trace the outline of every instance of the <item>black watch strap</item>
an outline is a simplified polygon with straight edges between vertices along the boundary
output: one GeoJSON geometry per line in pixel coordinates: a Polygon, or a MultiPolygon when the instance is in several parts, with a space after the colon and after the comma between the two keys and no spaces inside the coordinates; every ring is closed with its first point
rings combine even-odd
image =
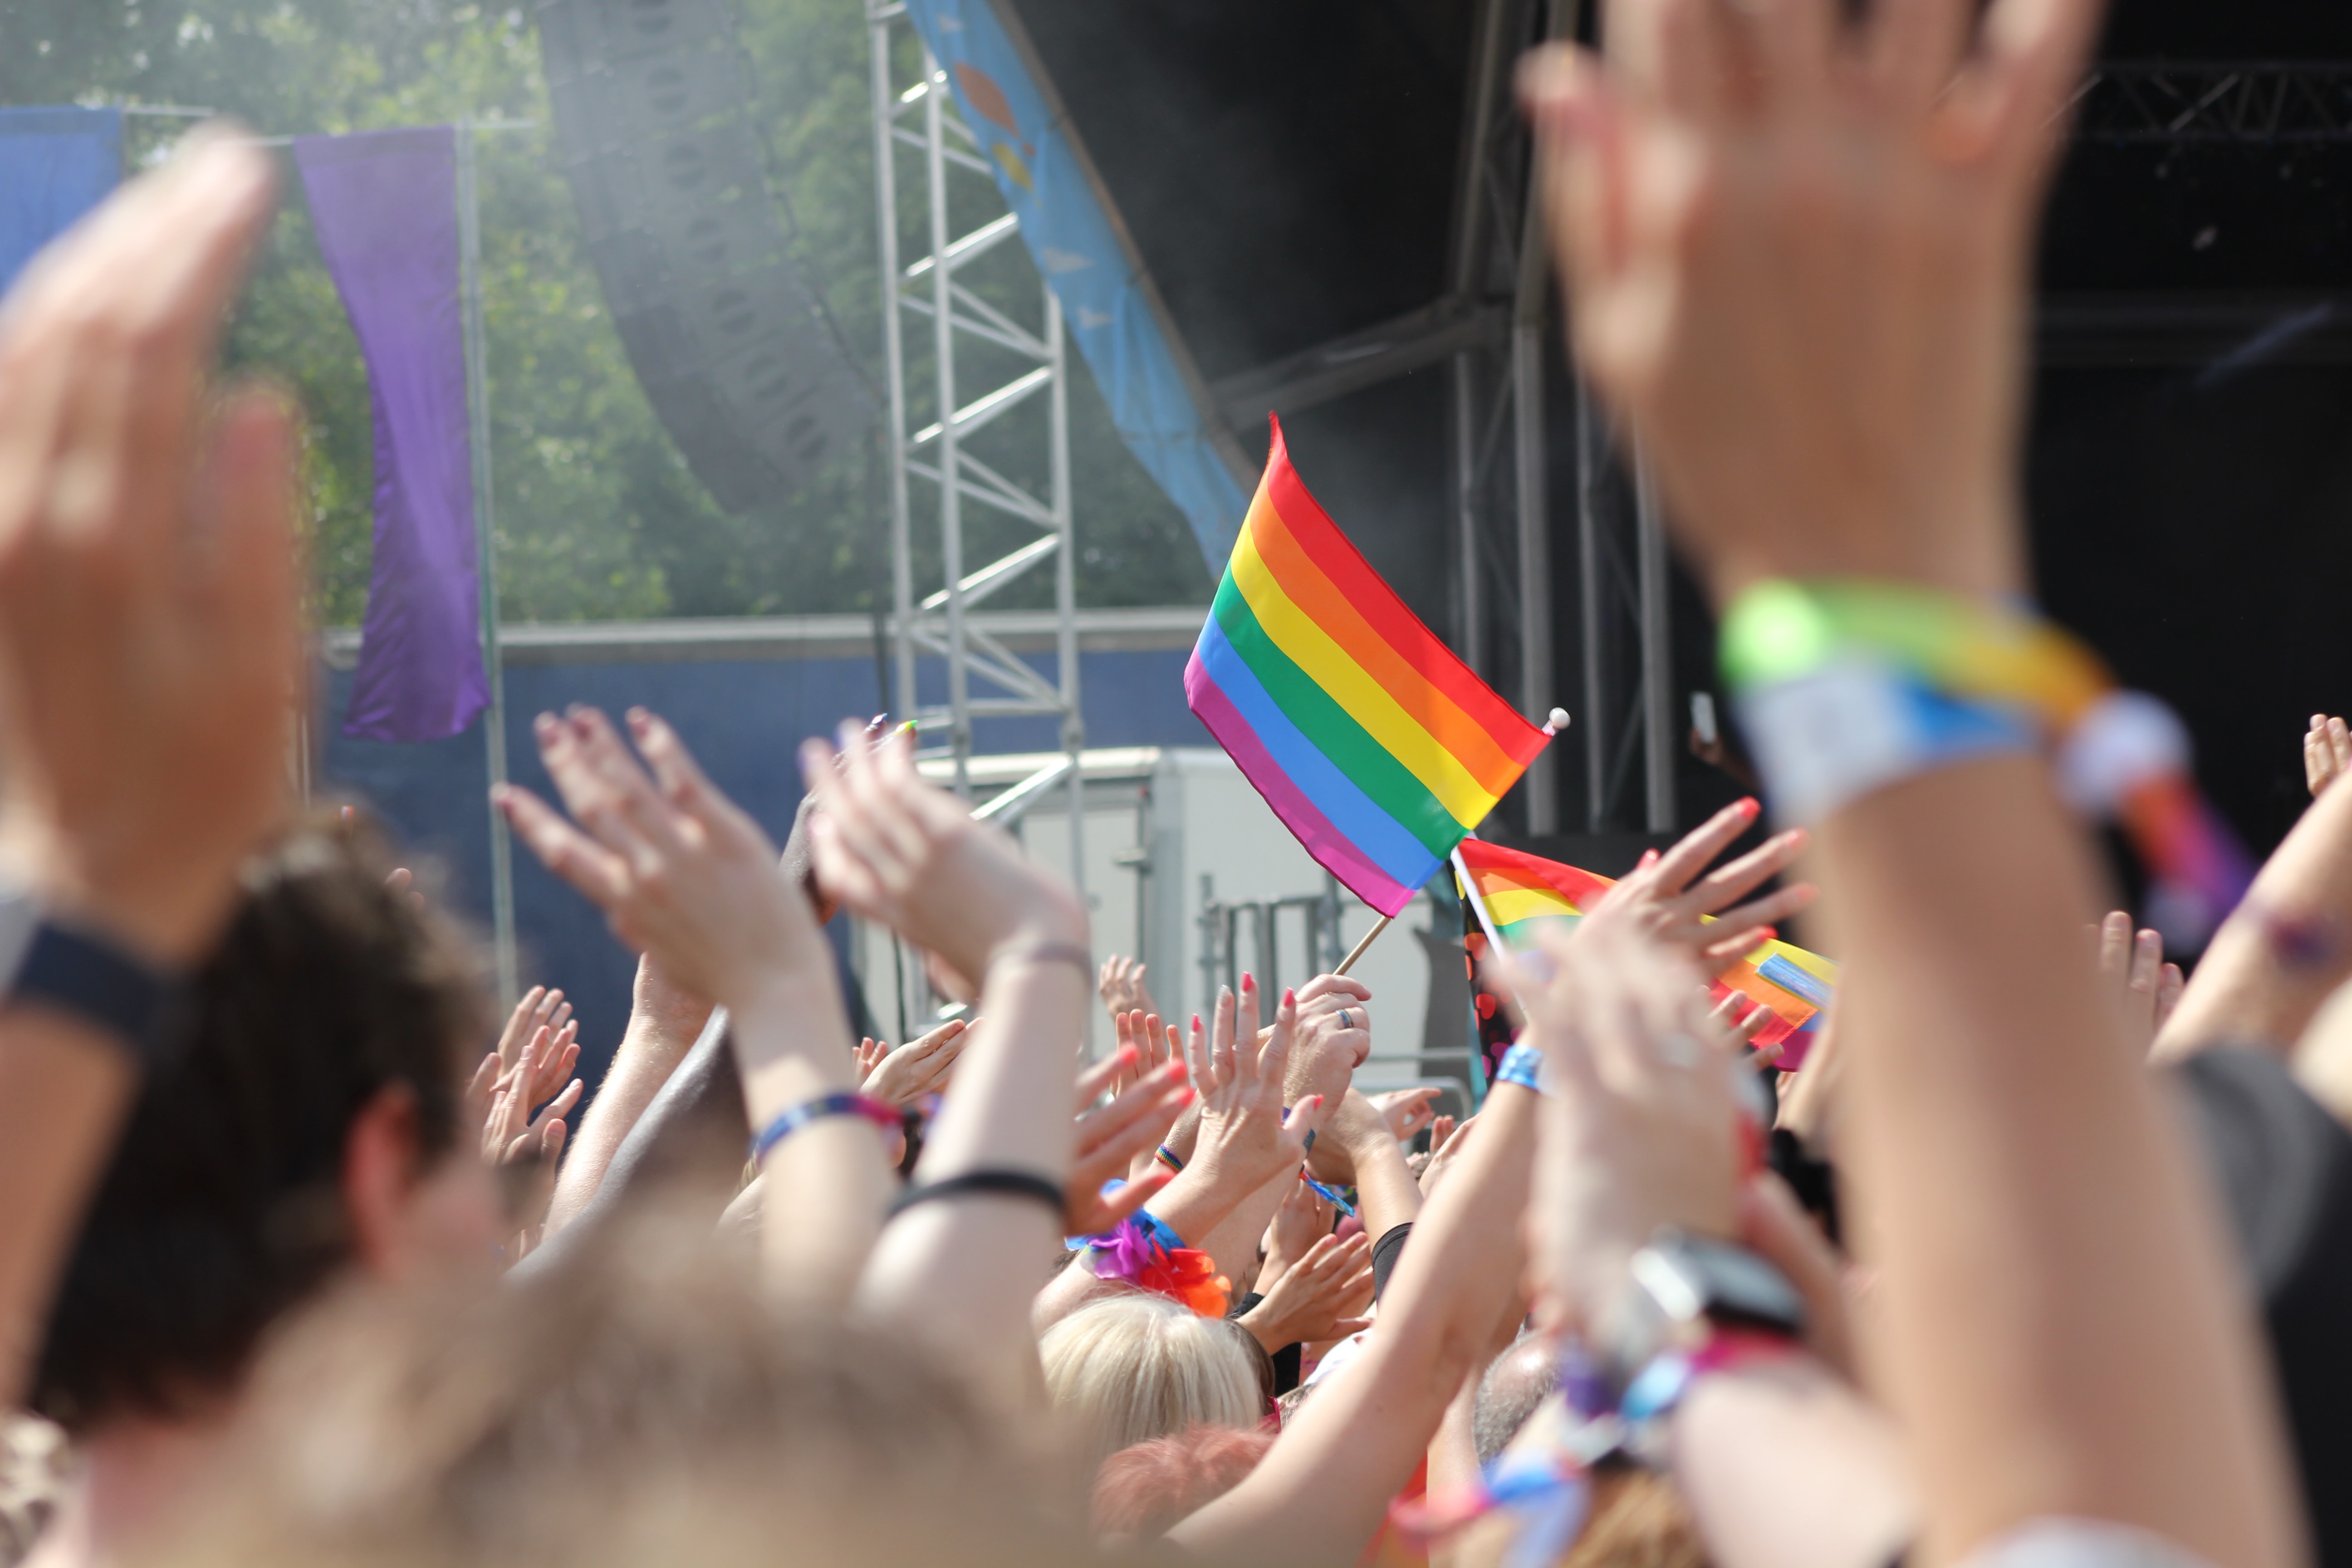
{"type": "Polygon", "coordinates": [[[10,1005],[31,1004],[67,1013],[107,1033],[132,1055],[143,1070],[152,1072],[175,1052],[184,1017],[183,984],[102,938],[45,920],[35,931],[6,997],[10,1005]]]}

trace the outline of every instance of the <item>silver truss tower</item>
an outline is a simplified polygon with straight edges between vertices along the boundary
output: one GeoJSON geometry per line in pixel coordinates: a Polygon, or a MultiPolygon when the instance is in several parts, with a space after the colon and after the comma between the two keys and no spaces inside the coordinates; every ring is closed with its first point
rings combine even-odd
{"type": "Polygon", "coordinates": [[[884,437],[890,512],[896,712],[917,722],[929,755],[952,757],[957,793],[967,797],[975,718],[1056,716],[1064,755],[1022,787],[1025,799],[1060,777],[1067,788],[1069,873],[1084,897],[1083,727],[1076,624],[1066,390],[1067,344],[1059,301],[1041,279],[1042,328],[1032,328],[982,299],[958,274],[1017,235],[1016,216],[1003,208],[988,165],[953,105],[945,73],[917,39],[921,71],[911,82],[898,79],[892,55],[914,32],[902,4],[867,4],[888,422],[884,437]],[[1049,682],[967,616],[971,609],[1050,560],[1054,571],[1057,681],[1049,682]],[[970,439],[1015,408],[1042,397],[1045,409],[1045,495],[1041,498],[971,451],[970,439]],[[1017,518],[1037,535],[1000,558],[967,571],[963,523],[967,502],[1017,518]],[[913,555],[914,515],[919,500],[935,506],[942,580],[918,600],[913,555]],[[1006,352],[1021,369],[993,385],[960,372],[959,349],[976,341],[1006,352]],[[925,655],[945,660],[946,703],[918,702],[917,663],[925,655]],[[926,199],[919,224],[899,212],[899,174],[909,166],[926,199]],[[999,215],[961,234],[951,232],[950,215],[980,205],[999,215]],[[917,428],[909,391],[929,382],[933,415],[917,428]]]}
{"type": "Polygon", "coordinates": [[[1450,376],[1458,650],[1481,676],[1515,696],[1521,710],[1538,721],[1554,702],[1574,707],[1574,729],[1530,768],[1525,782],[1528,831],[1543,835],[1559,830],[1558,751],[1576,745],[1583,759],[1586,829],[1628,826],[1626,797],[1636,762],[1642,773],[1641,824],[1652,833],[1674,829],[1676,757],[1668,598],[1669,560],[1650,485],[1630,473],[1580,385],[1575,389],[1578,619],[1582,687],[1577,705],[1552,690],[1554,661],[1546,374],[1547,333],[1557,331],[1539,203],[1534,199],[1528,134],[1509,94],[1509,71],[1529,44],[1574,33],[1580,0],[1479,0],[1453,227],[1449,306],[1454,319],[1484,323],[1453,353],[1450,376]]]}

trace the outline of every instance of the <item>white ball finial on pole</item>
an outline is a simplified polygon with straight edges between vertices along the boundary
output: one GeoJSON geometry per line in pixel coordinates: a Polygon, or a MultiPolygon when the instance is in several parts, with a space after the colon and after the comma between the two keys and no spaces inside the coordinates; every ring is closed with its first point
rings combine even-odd
{"type": "Polygon", "coordinates": [[[1549,710],[1544,731],[1548,734],[1555,734],[1567,729],[1572,721],[1569,712],[1562,708],[1553,707],[1549,710]]]}

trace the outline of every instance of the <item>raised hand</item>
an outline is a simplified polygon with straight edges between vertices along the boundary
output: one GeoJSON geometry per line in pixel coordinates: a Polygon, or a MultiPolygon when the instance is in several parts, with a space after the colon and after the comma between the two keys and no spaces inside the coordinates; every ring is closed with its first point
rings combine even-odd
{"type": "Polygon", "coordinates": [[[1295,1184],[1284,1196],[1265,1229],[1262,1246],[1265,1258],[1256,1281],[1262,1293],[1287,1269],[1302,1259],[1317,1242],[1333,1233],[1336,1207],[1304,1181],[1295,1184]]]}
{"type": "Polygon", "coordinates": [[[1174,1030],[1165,1026],[1157,1013],[1139,1008],[1113,1014],[1116,1047],[1132,1047],[1131,1064],[1121,1085],[1149,1074],[1181,1052],[1174,1030]]]}
{"type": "Polygon", "coordinates": [[[1532,56],[1520,84],[1537,129],[1552,247],[1564,266],[1577,363],[1642,437],[1668,492],[1670,512],[1721,600],[1760,575],[1853,574],[1913,579],[1973,594],[2017,593],[2025,580],[2014,490],[2023,395],[2030,243],[2041,195],[2098,18],[2095,0],[1995,0],[1979,30],[1960,5],[1721,6],[1612,2],[1603,21],[1609,60],[1557,46],[1532,56]]]}
{"type": "Polygon", "coordinates": [[[2145,1057],[2177,1005],[2186,984],[2179,965],[2165,961],[2162,935],[2152,928],[2135,931],[2128,912],[2110,911],[2092,932],[2096,942],[2097,966],[2106,989],[2117,1000],[2135,1057],[2145,1057]]]}
{"type": "Polygon", "coordinates": [[[235,896],[235,869],[286,804],[288,745],[304,688],[297,610],[296,414],[280,395],[248,387],[209,405],[204,394],[215,347],[251,247],[273,211],[270,162],[250,147],[203,132],[166,170],[130,185],[31,264],[0,310],[0,848],[53,915],[98,927],[160,964],[185,966],[205,952],[235,896]]]}
{"type": "Polygon", "coordinates": [[[2308,791],[2315,799],[2336,777],[2352,770],[2352,733],[2342,718],[2314,713],[2304,741],[2304,760],[2308,791]]]}
{"type": "Polygon", "coordinates": [[[957,1018],[943,1024],[903,1046],[894,1048],[883,1045],[872,1068],[862,1073],[862,1091],[895,1105],[906,1106],[944,1089],[968,1039],[968,1029],[976,1019],[957,1018]]]}
{"type": "Polygon", "coordinates": [[[1316,976],[1297,989],[1298,1024],[1287,1070],[1286,1093],[1293,1105],[1313,1094],[1334,1105],[1347,1091],[1354,1072],[1369,1057],[1371,1045],[1369,1004],[1372,995],[1368,985],[1355,978],[1327,973],[1316,976]]]}
{"type": "Polygon", "coordinates": [[[1313,1243],[1303,1258],[1271,1279],[1261,1301],[1237,1321],[1271,1353],[1293,1343],[1337,1340],[1370,1326],[1370,1319],[1360,1315],[1371,1304],[1374,1282],[1370,1239],[1360,1232],[1343,1239],[1328,1233],[1313,1243]]]}
{"type": "Polygon", "coordinates": [[[1528,1039],[1543,1050],[1555,1093],[1545,1096],[1531,1232],[1542,1290],[1538,1310],[1548,1327],[1591,1333],[1621,1291],[1632,1257],[1663,1225],[1728,1240],[1738,1234],[1740,1110],[1733,1042],[1710,1020],[1706,997],[1685,954],[1643,933],[1633,921],[1604,907],[1569,932],[1547,931],[1539,939],[1556,968],[1549,982],[1506,956],[1496,966],[1496,979],[1516,988],[1528,1010],[1528,1039]]]}
{"type": "Polygon", "coordinates": [[[805,742],[801,755],[803,776],[819,806],[810,824],[820,886],[866,918],[881,921],[975,981],[985,973],[993,950],[1021,941],[1083,943],[1087,927],[1085,913],[1068,885],[1025,858],[1003,832],[976,820],[956,798],[923,781],[915,769],[910,738],[897,732],[869,743],[856,724],[843,725],[839,752],[821,740],[805,742]]]}
{"type": "Polygon", "coordinates": [[[1098,975],[1097,991],[1113,1017],[1129,1011],[1158,1012],[1145,981],[1148,964],[1132,958],[1115,954],[1105,960],[1098,975]]]}
{"type": "Polygon", "coordinates": [[[526,991],[512,1010],[496,1046],[502,1077],[511,1071],[523,1048],[541,1029],[559,1030],[570,1017],[572,1010],[562,990],[535,985],[526,991]]]}
{"type": "Polygon", "coordinates": [[[1076,1086],[1078,1113],[1072,1166],[1066,1192],[1065,1235],[1100,1236],[1139,1209],[1173,1179],[1174,1173],[1162,1169],[1128,1176],[1137,1155],[1155,1147],[1194,1098],[1186,1065],[1181,1058],[1166,1061],[1138,1080],[1130,1076],[1132,1047],[1122,1047],[1079,1075],[1076,1086]],[[1098,1107],[1092,1102],[1117,1080],[1125,1084],[1111,1100],[1098,1107]],[[1116,1194],[1106,1198],[1101,1190],[1113,1177],[1129,1177],[1116,1194]]]}
{"type": "Polygon", "coordinates": [[[638,763],[600,710],[576,707],[564,716],[541,714],[535,729],[548,772],[580,826],[575,826],[526,789],[504,784],[493,796],[520,836],[559,875],[604,909],[614,932],[691,992],[739,1009],[785,969],[826,965],[831,962],[806,900],[797,896],[778,870],[776,848],[758,825],[709,782],[677,735],[661,719],[640,708],[627,715],[633,734],[653,773],[638,763]]]}
{"type": "Polygon", "coordinates": [[[1726,807],[1661,856],[1653,851],[1607,894],[1604,903],[1622,904],[1642,931],[1690,952],[1707,973],[1714,973],[1747,954],[1771,935],[1774,923],[1807,908],[1818,891],[1810,883],[1796,883],[1746,904],[1737,902],[1790,864],[1805,847],[1806,836],[1801,828],[1779,834],[1753,851],[1701,878],[1705,868],[1754,823],[1761,811],[1758,802],[1748,797],[1726,807]]]}
{"type": "Polygon", "coordinates": [[[1192,1163],[1243,1192],[1254,1190],[1285,1169],[1296,1169],[1305,1157],[1307,1135],[1321,1122],[1326,1100],[1312,1094],[1296,1103],[1286,1127],[1284,1119],[1284,1089],[1297,1016],[1296,994],[1286,994],[1277,1010],[1274,1026],[1260,1044],[1257,1026],[1259,998],[1253,976],[1244,974],[1238,1002],[1232,990],[1221,988],[1211,1035],[1204,1040],[1196,1017],[1187,1047],[1192,1078],[1202,1095],[1201,1125],[1192,1163]]]}
{"type": "Polygon", "coordinates": [[[1433,1103],[1444,1089],[1435,1086],[1421,1086],[1387,1091],[1369,1098],[1374,1109],[1380,1112],[1391,1136],[1400,1143],[1408,1141],[1437,1121],[1433,1103]]]}

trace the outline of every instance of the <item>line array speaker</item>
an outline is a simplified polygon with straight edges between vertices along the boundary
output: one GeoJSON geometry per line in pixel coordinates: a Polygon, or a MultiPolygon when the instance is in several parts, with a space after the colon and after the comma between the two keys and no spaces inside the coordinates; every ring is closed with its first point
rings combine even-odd
{"type": "Polygon", "coordinates": [[[579,208],[584,243],[637,377],[690,468],[723,507],[737,513],[777,501],[804,487],[830,454],[860,437],[875,415],[871,395],[821,315],[817,298],[789,253],[786,233],[768,192],[751,91],[725,0],[539,0],[536,14],[561,162],[579,208]]]}

